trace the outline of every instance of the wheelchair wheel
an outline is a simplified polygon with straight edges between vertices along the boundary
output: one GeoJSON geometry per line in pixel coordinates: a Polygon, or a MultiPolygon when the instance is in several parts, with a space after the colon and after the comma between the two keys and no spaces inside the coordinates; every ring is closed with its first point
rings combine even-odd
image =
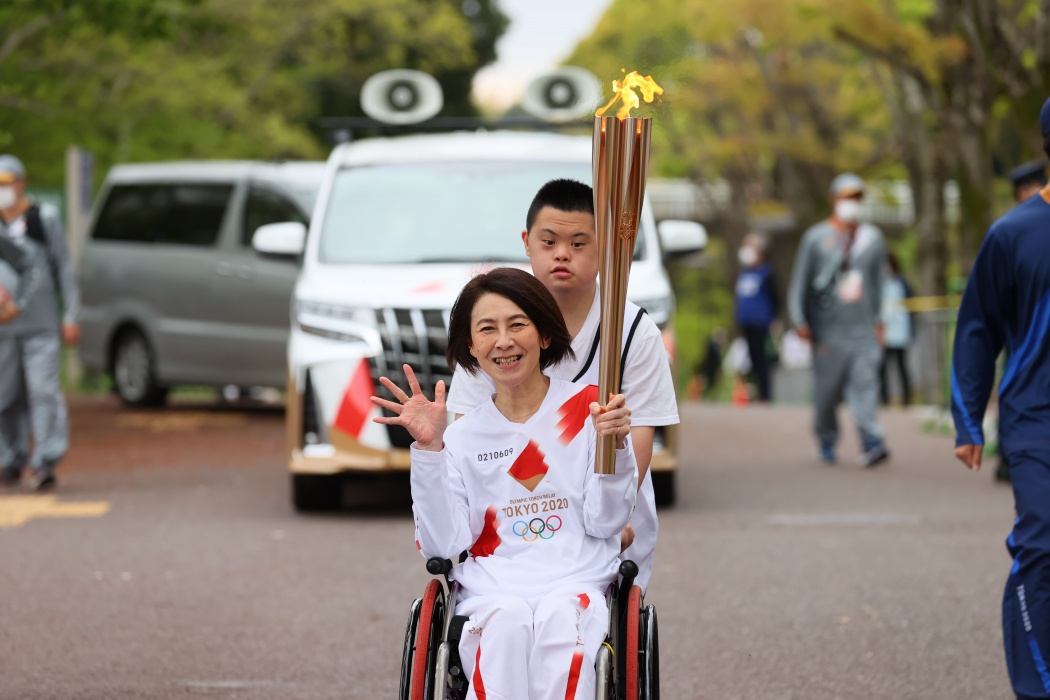
{"type": "Polygon", "coordinates": [[[436,680],[434,676],[437,652],[444,626],[445,608],[444,594],[439,581],[435,579],[428,582],[422,598],[415,601],[412,606],[406,631],[405,647],[402,665],[399,700],[430,700],[433,696],[433,691],[436,680]]]}
{"type": "Polygon", "coordinates": [[[623,650],[625,660],[624,683],[624,700],[637,700],[643,697],[639,695],[639,669],[642,659],[640,653],[645,648],[640,648],[640,632],[639,625],[641,613],[641,589],[637,586],[632,586],[628,596],[625,612],[626,620],[623,650]]]}
{"type": "Polygon", "coordinates": [[[641,624],[642,646],[644,651],[641,676],[642,696],[643,700],[659,700],[659,654],[658,631],[656,609],[652,604],[644,608],[641,615],[641,624]]]}

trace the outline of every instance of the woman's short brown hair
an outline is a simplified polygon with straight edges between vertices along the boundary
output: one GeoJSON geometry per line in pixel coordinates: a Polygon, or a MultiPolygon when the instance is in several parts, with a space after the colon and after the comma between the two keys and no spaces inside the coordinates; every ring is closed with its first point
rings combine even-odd
{"type": "Polygon", "coordinates": [[[451,311],[446,359],[451,370],[460,365],[473,376],[479,368],[478,360],[470,354],[471,338],[471,318],[473,310],[480,298],[487,293],[503,296],[518,306],[535,326],[541,339],[549,341],[548,346],[540,351],[540,366],[541,370],[557,363],[566,357],[575,357],[571,347],[571,340],[561,312],[549,290],[531,274],[516,268],[498,268],[475,277],[462,290],[451,311]]]}

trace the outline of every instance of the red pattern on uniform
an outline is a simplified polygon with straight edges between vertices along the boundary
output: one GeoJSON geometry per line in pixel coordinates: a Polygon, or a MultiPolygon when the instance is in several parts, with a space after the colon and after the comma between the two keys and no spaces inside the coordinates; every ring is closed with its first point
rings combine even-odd
{"type": "Polygon", "coordinates": [[[481,557],[488,556],[494,553],[502,541],[498,533],[499,522],[496,518],[497,512],[496,506],[491,505],[486,509],[484,526],[480,535],[470,550],[471,555],[475,557],[481,557]]]}
{"type": "Polygon", "coordinates": [[[565,700],[573,700],[575,697],[584,655],[582,651],[576,651],[573,656],[570,668],[565,696],[565,700]]]}
{"type": "Polygon", "coordinates": [[[487,700],[487,696],[481,674],[480,669],[480,662],[481,648],[479,644],[476,655],[474,671],[472,680],[472,684],[477,700],[487,700]]]}
{"type": "Polygon", "coordinates": [[[346,389],[333,425],[352,437],[359,437],[372,410],[370,397],[375,394],[375,389],[366,359],[361,359],[346,389]]]}
{"type": "Polygon", "coordinates": [[[561,418],[557,426],[561,433],[559,439],[564,444],[569,444],[583,428],[590,415],[590,404],[598,400],[598,387],[594,385],[588,385],[562,405],[558,410],[558,414],[561,418]]]}
{"type": "Polygon", "coordinates": [[[530,440],[524,449],[511,466],[507,473],[529,490],[533,490],[547,473],[549,468],[545,461],[545,455],[539,449],[536,443],[530,440]]]}
{"type": "Polygon", "coordinates": [[[580,607],[585,610],[589,607],[590,601],[590,597],[586,594],[579,594],[580,607]]]}

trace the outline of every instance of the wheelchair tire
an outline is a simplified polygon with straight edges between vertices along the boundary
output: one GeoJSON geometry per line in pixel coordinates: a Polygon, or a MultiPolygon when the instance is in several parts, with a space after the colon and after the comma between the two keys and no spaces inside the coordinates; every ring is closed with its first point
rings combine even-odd
{"type": "Polygon", "coordinates": [[[639,695],[640,633],[639,625],[641,614],[641,589],[637,586],[632,586],[628,596],[627,604],[625,610],[626,621],[624,645],[623,652],[625,656],[624,695],[625,700],[638,700],[641,696],[639,695]]]}
{"type": "Polygon", "coordinates": [[[438,580],[433,579],[427,583],[421,603],[419,620],[416,626],[412,665],[410,700],[430,700],[433,696],[433,690],[435,682],[434,674],[437,651],[444,625],[445,602],[443,590],[438,580]]]}
{"type": "Polygon", "coordinates": [[[414,656],[413,652],[422,599],[416,598],[410,607],[406,629],[401,669],[398,700],[409,700],[410,694],[411,675],[414,656]]]}
{"type": "Polygon", "coordinates": [[[647,700],[659,700],[659,652],[658,629],[656,609],[652,604],[643,608],[641,620],[642,647],[644,651],[641,683],[642,687],[642,699],[647,700]]]}

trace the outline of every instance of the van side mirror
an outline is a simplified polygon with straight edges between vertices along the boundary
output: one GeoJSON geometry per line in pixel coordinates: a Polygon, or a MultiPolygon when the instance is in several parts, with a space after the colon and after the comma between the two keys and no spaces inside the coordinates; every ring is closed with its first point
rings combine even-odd
{"type": "Polygon", "coordinates": [[[676,256],[699,252],[706,247],[708,239],[705,227],[701,224],[693,221],[677,220],[664,220],[659,222],[657,227],[664,254],[676,256]]]}
{"type": "Polygon", "coordinates": [[[283,222],[263,225],[256,229],[252,237],[252,246],[258,252],[269,255],[298,257],[304,252],[307,230],[304,224],[297,222],[283,222]]]}

